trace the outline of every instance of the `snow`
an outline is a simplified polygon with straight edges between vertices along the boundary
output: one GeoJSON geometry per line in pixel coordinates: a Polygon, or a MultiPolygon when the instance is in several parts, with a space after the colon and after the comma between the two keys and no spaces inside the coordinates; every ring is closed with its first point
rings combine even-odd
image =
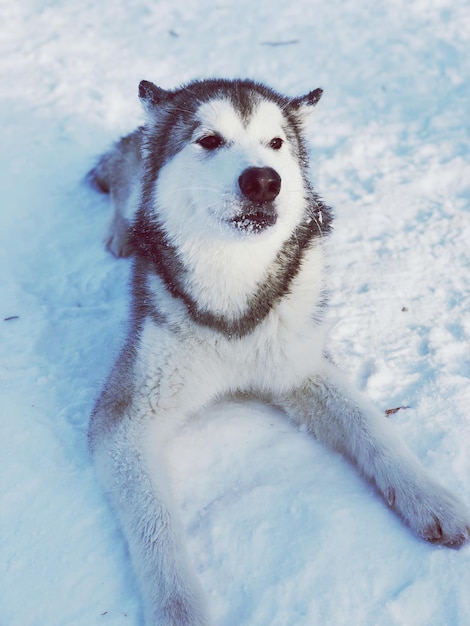
{"type": "MultiPolygon", "coordinates": [[[[109,143],[142,121],[136,86],[143,77],[169,89],[198,76],[253,77],[295,97],[320,86],[325,90],[309,133],[315,189],[336,209],[336,223],[330,246],[331,283],[330,348],[343,370],[382,410],[408,406],[389,417],[427,468],[470,503],[470,360],[470,177],[468,104],[470,97],[470,5],[464,0],[369,0],[289,3],[272,0],[179,1],[119,0],[0,0],[0,118],[2,127],[0,237],[1,523],[1,621],[7,626],[136,626],[142,622],[139,599],[119,529],[95,481],[86,443],[87,419],[120,342],[125,320],[128,262],[113,260],[101,243],[109,212],[108,202],[81,183],[83,175],[109,143]]],[[[470,546],[455,551],[428,545],[413,536],[339,455],[326,450],[261,403],[224,403],[187,426],[171,447],[176,489],[192,555],[217,626],[285,626],[461,626],[470,623],[470,546]]]]}

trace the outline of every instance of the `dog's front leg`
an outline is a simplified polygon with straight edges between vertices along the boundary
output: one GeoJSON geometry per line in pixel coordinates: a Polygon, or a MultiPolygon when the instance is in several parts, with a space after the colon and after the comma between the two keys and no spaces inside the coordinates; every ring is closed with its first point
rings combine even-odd
{"type": "Polygon", "coordinates": [[[173,512],[171,492],[168,485],[165,463],[153,445],[151,456],[146,451],[150,422],[123,419],[117,424],[109,427],[109,432],[101,435],[94,451],[95,464],[99,478],[109,496],[127,541],[132,562],[139,585],[143,602],[146,626],[206,626],[210,623],[201,600],[202,596],[198,583],[188,565],[179,524],[173,512]]]}
{"type": "Polygon", "coordinates": [[[470,538],[470,512],[462,502],[428,475],[418,461],[398,438],[391,423],[358,393],[349,389],[333,366],[326,363],[322,374],[310,380],[300,389],[291,394],[284,404],[289,415],[299,424],[304,424],[320,440],[342,453],[357,465],[361,472],[375,484],[386,501],[418,535],[429,541],[457,548],[470,538]]]}

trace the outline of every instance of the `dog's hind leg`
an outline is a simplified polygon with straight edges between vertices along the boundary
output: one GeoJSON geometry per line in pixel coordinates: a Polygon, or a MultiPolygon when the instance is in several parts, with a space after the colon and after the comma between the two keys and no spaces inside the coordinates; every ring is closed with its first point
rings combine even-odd
{"type": "Polygon", "coordinates": [[[319,440],[342,453],[357,465],[362,474],[374,483],[386,501],[418,535],[429,541],[456,548],[470,539],[470,512],[460,500],[430,477],[418,461],[398,438],[391,423],[355,391],[348,389],[341,376],[330,363],[325,363],[324,374],[314,378],[288,397],[282,404],[291,418],[300,424],[304,424],[319,440]]]}
{"type": "Polygon", "coordinates": [[[122,420],[119,424],[107,426],[108,432],[101,431],[93,451],[97,474],[107,493],[119,520],[128,545],[133,566],[139,585],[143,602],[146,626],[208,626],[209,622],[201,600],[202,595],[198,582],[188,566],[179,525],[173,513],[164,463],[160,463],[161,457],[156,461],[146,454],[144,443],[148,435],[141,422],[136,424],[129,420],[122,420]]]}
{"type": "Polygon", "coordinates": [[[114,210],[105,239],[106,246],[115,257],[123,257],[130,256],[133,251],[130,235],[131,225],[140,200],[142,166],[141,151],[142,129],[139,128],[116,143],[111,150],[102,156],[96,165],[87,175],[87,179],[90,184],[100,191],[111,195],[114,210]]]}

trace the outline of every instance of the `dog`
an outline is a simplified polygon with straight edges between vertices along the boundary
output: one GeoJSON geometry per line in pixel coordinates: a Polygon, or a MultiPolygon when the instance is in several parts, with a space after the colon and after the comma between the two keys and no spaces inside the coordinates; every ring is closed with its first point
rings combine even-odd
{"type": "Polygon", "coordinates": [[[356,391],[349,388],[327,354],[323,321],[327,298],[324,246],[331,229],[332,211],[315,192],[309,180],[305,126],[323,91],[318,88],[301,97],[288,98],[252,80],[199,80],[174,90],[166,90],[142,80],[138,92],[146,114],[146,123],[120,141],[101,158],[89,176],[97,188],[110,194],[115,208],[106,245],[117,256],[132,255],[131,312],[125,343],[96,404],[89,424],[89,443],[99,478],[120,521],[140,589],[147,626],[207,626],[211,623],[198,580],[190,567],[165,465],[165,446],[177,429],[215,400],[240,393],[255,395],[283,409],[288,418],[318,439],[347,457],[416,534],[431,542],[457,548],[470,538],[470,512],[462,502],[427,474],[418,461],[399,440],[390,422],[356,391]]]}

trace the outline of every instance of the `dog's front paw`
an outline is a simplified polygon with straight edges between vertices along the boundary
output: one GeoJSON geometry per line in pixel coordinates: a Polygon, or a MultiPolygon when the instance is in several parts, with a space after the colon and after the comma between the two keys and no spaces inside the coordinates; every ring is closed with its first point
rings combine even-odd
{"type": "Polygon", "coordinates": [[[390,505],[394,508],[417,535],[430,542],[454,548],[458,548],[470,539],[470,511],[461,501],[450,492],[436,483],[430,482],[413,489],[407,489],[400,492],[394,489],[390,489],[387,496],[390,505]]]}

